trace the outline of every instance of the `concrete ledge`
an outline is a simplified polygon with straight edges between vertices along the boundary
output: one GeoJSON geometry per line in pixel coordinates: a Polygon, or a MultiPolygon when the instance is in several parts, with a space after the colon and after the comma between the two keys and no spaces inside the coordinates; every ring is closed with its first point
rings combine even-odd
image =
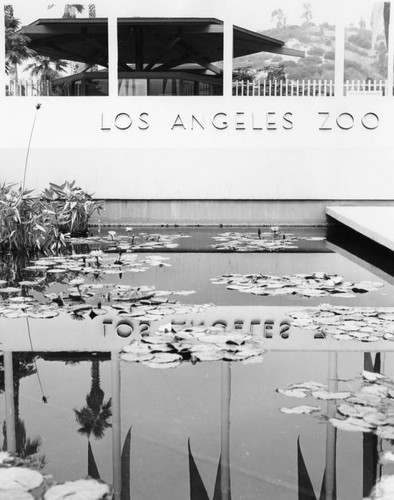
{"type": "MultiPolygon", "coordinates": [[[[227,226],[254,225],[287,225],[291,226],[320,225],[327,225],[326,205],[369,205],[394,206],[394,200],[387,201],[353,200],[349,201],[327,200],[106,200],[105,210],[101,215],[101,224],[116,225],[187,225],[223,225],[227,226]]],[[[92,223],[98,223],[97,217],[92,223]]]]}
{"type": "Polygon", "coordinates": [[[344,224],[374,241],[394,251],[394,207],[384,206],[349,206],[345,207],[335,206],[328,206],[326,210],[327,215],[344,224]]]}

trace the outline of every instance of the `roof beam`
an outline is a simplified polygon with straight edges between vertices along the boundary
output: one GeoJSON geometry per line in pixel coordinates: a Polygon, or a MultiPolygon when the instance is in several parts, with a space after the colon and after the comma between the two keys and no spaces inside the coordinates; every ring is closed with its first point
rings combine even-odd
{"type": "Polygon", "coordinates": [[[167,62],[156,68],[151,71],[155,72],[163,72],[187,62],[190,62],[190,54],[187,52],[183,52],[180,56],[172,60],[167,62]]]}
{"type": "MultiPolygon", "coordinates": [[[[164,48],[157,56],[154,62],[149,63],[145,69],[145,71],[149,71],[152,70],[155,65],[160,63],[160,60],[166,56],[174,47],[181,39],[180,37],[176,37],[168,43],[164,48]]],[[[164,39],[158,39],[163,43],[164,43],[164,39]]]]}
{"type": "MultiPolygon", "coordinates": [[[[207,69],[218,75],[222,75],[222,70],[201,56],[191,47],[184,41],[183,40],[179,42],[179,45],[183,47],[191,54],[193,58],[198,64],[207,69]]],[[[222,46],[222,51],[223,49],[223,44],[222,46]]]]}

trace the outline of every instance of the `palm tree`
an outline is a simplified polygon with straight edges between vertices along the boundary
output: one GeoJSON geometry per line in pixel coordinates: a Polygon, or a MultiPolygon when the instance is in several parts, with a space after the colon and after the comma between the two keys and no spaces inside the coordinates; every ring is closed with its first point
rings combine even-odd
{"type": "Polygon", "coordinates": [[[34,56],[35,52],[27,46],[31,40],[27,37],[19,32],[21,25],[20,21],[14,17],[14,11],[12,5],[4,5],[5,25],[5,49],[6,53],[5,70],[7,74],[12,73],[15,81],[18,77],[17,72],[17,66],[30,57],[34,56]]]}
{"type": "Polygon", "coordinates": [[[108,420],[112,417],[112,411],[111,407],[112,403],[111,397],[107,402],[104,402],[104,393],[100,386],[99,360],[93,360],[91,370],[91,389],[89,393],[86,397],[86,405],[80,410],[74,409],[76,420],[81,427],[78,430],[78,432],[87,436],[89,440],[91,435],[97,439],[101,439],[104,435],[106,429],[112,426],[108,420]]]}
{"type": "Polygon", "coordinates": [[[82,14],[85,8],[84,5],[80,4],[65,4],[64,12],[62,17],[65,18],[76,18],[78,14],[82,14]]]}
{"type": "Polygon", "coordinates": [[[96,16],[96,8],[95,4],[88,4],[89,16],[89,18],[95,18],[96,16]]]}
{"type": "MultiPolygon", "coordinates": [[[[82,14],[85,9],[84,5],[82,4],[65,4],[64,9],[64,11],[62,17],[65,18],[76,18],[78,14],[82,14]]],[[[47,9],[51,9],[56,4],[49,4],[47,9]]]]}
{"type": "Polygon", "coordinates": [[[48,57],[42,56],[36,56],[33,62],[26,66],[25,71],[30,71],[31,76],[40,77],[41,81],[50,81],[60,76],[60,72],[63,72],[67,66],[67,62],[60,60],[53,60],[48,57]]]}

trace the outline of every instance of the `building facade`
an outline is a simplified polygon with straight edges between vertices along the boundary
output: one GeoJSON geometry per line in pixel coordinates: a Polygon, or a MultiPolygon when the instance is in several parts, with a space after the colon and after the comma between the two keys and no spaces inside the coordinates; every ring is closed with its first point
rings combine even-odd
{"type": "MultiPolygon", "coordinates": [[[[38,101],[42,105],[37,114],[28,161],[27,186],[34,189],[44,188],[50,181],[76,180],[80,186],[107,200],[107,209],[102,219],[109,222],[168,224],[222,224],[325,223],[325,205],[335,203],[393,204],[394,158],[392,143],[394,100],[393,94],[394,40],[387,2],[366,2],[359,16],[357,9],[361,3],[354,1],[353,11],[356,21],[365,11],[373,14],[369,32],[386,43],[386,75],[382,82],[370,77],[350,82],[345,79],[347,69],[356,63],[347,61],[348,33],[355,27],[347,23],[339,2],[331,2],[329,22],[305,18],[304,30],[320,30],[321,37],[327,41],[331,32],[336,35],[331,49],[333,79],[287,79],[286,74],[300,59],[306,68],[322,47],[297,46],[293,40],[260,33],[257,19],[272,21],[272,12],[268,7],[248,14],[255,21],[249,23],[244,6],[232,0],[209,2],[174,1],[165,6],[157,2],[95,2],[100,17],[90,21],[84,18],[46,21],[38,8],[24,25],[33,47],[40,55],[68,59],[84,66],[83,70],[51,81],[52,89],[62,84],[72,90],[57,95],[9,95],[9,76],[2,74],[0,105],[2,110],[0,160],[1,182],[20,182],[24,168],[28,144],[38,101]],[[247,70],[254,65],[253,55],[263,53],[294,59],[279,76],[272,75],[272,64],[267,73],[251,77],[247,70]],[[55,25],[68,28],[60,34],[55,25]],[[378,36],[377,19],[382,20],[378,36]]],[[[317,1],[310,4],[316,16],[327,9],[326,2],[317,1]]],[[[25,12],[24,2],[14,2],[15,17],[25,12]]],[[[3,31],[1,56],[5,65],[5,35],[3,31]]],[[[276,18],[278,34],[284,28],[276,18]]],[[[374,58],[372,46],[365,57],[374,58]]]]}

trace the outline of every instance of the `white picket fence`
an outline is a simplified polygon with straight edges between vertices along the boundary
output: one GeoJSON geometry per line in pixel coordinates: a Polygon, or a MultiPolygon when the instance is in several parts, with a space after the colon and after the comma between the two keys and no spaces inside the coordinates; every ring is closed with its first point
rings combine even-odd
{"type": "MultiPolygon", "coordinates": [[[[282,96],[286,97],[303,96],[331,97],[335,95],[335,83],[331,80],[271,80],[258,80],[250,81],[238,80],[233,82],[233,95],[238,96],[282,96]]],[[[16,96],[45,96],[52,95],[52,82],[48,81],[30,80],[26,79],[24,80],[9,80],[6,86],[6,91],[7,95],[16,96]]],[[[387,95],[387,81],[381,80],[348,80],[343,85],[344,95],[369,95],[382,96],[387,95]]]]}
{"type": "MultiPolygon", "coordinates": [[[[335,95],[335,83],[331,80],[277,80],[272,79],[268,80],[261,80],[247,81],[239,80],[233,82],[233,95],[238,96],[282,96],[286,97],[299,96],[304,96],[331,97],[335,95]]],[[[387,82],[382,80],[360,81],[348,80],[343,84],[344,95],[386,95],[387,82]]]]}
{"type": "Polygon", "coordinates": [[[374,95],[381,96],[386,95],[387,81],[379,80],[367,80],[369,81],[351,80],[352,81],[347,80],[344,85],[344,95],[374,95]]]}
{"type": "Polygon", "coordinates": [[[30,80],[26,79],[24,80],[9,80],[6,86],[6,94],[12,96],[47,96],[51,95],[52,91],[52,82],[48,81],[30,80]]]}

